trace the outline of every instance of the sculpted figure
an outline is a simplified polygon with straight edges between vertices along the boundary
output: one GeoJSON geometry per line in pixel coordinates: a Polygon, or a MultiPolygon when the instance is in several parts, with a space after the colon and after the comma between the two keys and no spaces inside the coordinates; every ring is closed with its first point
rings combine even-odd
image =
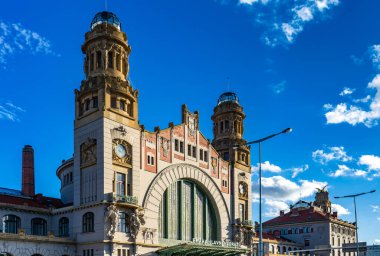
{"type": "Polygon", "coordinates": [[[117,205],[111,204],[110,207],[109,205],[105,214],[105,222],[107,226],[107,236],[111,239],[115,238],[114,237],[114,235],[119,224],[119,212],[116,206],[117,205]]]}

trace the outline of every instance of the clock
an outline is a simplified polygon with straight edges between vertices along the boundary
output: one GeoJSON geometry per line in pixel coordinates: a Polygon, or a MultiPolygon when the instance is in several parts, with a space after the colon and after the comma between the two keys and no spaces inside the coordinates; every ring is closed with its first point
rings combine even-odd
{"type": "Polygon", "coordinates": [[[126,151],[125,147],[121,144],[117,144],[115,147],[115,151],[116,155],[120,158],[124,158],[125,157],[127,152],[126,151]]]}

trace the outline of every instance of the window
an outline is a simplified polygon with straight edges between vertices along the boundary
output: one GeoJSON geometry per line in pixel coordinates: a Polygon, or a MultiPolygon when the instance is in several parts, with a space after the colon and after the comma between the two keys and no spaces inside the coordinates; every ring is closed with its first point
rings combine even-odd
{"type": "Polygon", "coordinates": [[[204,151],[204,161],[207,162],[208,162],[208,151],[204,151]]]}
{"type": "Polygon", "coordinates": [[[292,234],[292,229],[288,229],[288,234],[292,234]]]}
{"type": "Polygon", "coordinates": [[[92,53],[90,59],[90,69],[91,71],[94,70],[94,60],[95,56],[94,53],[92,53]]]}
{"type": "Polygon", "coordinates": [[[222,186],[224,187],[228,187],[228,183],[227,180],[222,180],[222,186]]]}
{"type": "Polygon", "coordinates": [[[86,99],[85,102],[85,109],[87,112],[90,108],[90,99],[86,99]]]}
{"type": "Polygon", "coordinates": [[[229,160],[229,152],[224,152],[223,155],[223,159],[227,161],[229,160]]]}
{"type": "Polygon", "coordinates": [[[191,152],[192,154],[191,150],[191,146],[192,145],[188,144],[188,150],[187,148],[188,154],[188,156],[191,156],[191,152]]]}
{"type": "Polygon", "coordinates": [[[98,97],[93,97],[93,108],[98,108],[98,97]]]}
{"type": "Polygon", "coordinates": [[[70,182],[73,182],[73,173],[71,171],[69,175],[70,177],[70,182]]]}
{"type": "Polygon", "coordinates": [[[177,139],[175,139],[175,147],[174,145],[175,151],[177,151],[178,153],[179,149],[179,140],[177,139]]]}
{"type": "Polygon", "coordinates": [[[223,133],[223,122],[224,121],[220,122],[220,133],[223,133]]]}
{"type": "Polygon", "coordinates": [[[120,70],[120,55],[118,52],[116,55],[116,68],[119,72],[120,70]]]}
{"type": "Polygon", "coordinates": [[[97,64],[96,68],[101,68],[102,66],[102,55],[100,51],[97,51],[97,60],[96,64],[97,64]]]}
{"type": "Polygon", "coordinates": [[[117,256],[129,256],[130,254],[128,249],[118,249],[117,256]]]}
{"type": "Polygon", "coordinates": [[[108,68],[114,69],[112,68],[114,68],[113,61],[113,52],[108,52],[108,68]]]}
{"type": "Polygon", "coordinates": [[[94,250],[92,249],[86,249],[88,250],[83,250],[83,256],[94,256],[94,250]]]}
{"type": "Polygon", "coordinates": [[[111,100],[111,107],[113,108],[117,108],[117,102],[116,98],[112,97],[111,100]]]}
{"type": "Polygon", "coordinates": [[[16,234],[17,233],[19,228],[20,228],[20,218],[14,215],[5,215],[2,219],[2,220],[3,233],[12,233],[16,234]]]}
{"type": "Polygon", "coordinates": [[[119,212],[119,222],[118,231],[120,232],[129,233],[129,229],[127,223],[127,214],[124,212],[119,212]]]}
{"type": "Polygon", "coordinates": [[[182,141],[180,141],[180,153],[184,153],[184,142],[182,141]]]}
{"type": "Polygon", "coordinates": [[[192,157],[196,158],[196,148],[194,145],[192,148],[192,157]]]}
{"type": "Polygon", "coordinates": [[[199,154],[200,160],[202,160],[203,162],[204,153],[203,149],[200,149],[200,153],[199,154]]]}
{"type": "Polygon", "coordinates": [[[94,214],[92,212],[88,212],[83,215],[82,224],[82,232],[86,233],[87,232],[94,232],[94,214]]]}
{"type": "Polygon", "coordinates": [[[66,217],[64,217],[59,220],[59,236],[64,237],[70,236],[69,235],[69,219],[66,217]]]}
{"type": "Polygon", "coordinates": [[[127,64],[125,58],[122,59],[123,69],[122,71],[125,75],[127,71],[127,64]]]}
{"type": "Polygon", "coordinates": [[[132,108],[132,104],[128,99],[127,104],[127,111],[128,115],[132,116],[133,115],[132,111],[133,113],[132,108]]]}
{"type": "Polygon", "coordinates": [[[310,246],[310,239],[306,239],[305,238],[304,243],[306,247],[310,246]]]}
{"type": "Polygon", "coordinates": [[[31,220],[32,231],[32,235],[45,236],[47,235],[47,224],[46,220],[45,220],[41,218],[35,218],[31,220]]]}
{"type": "Polygon", "coordinates": [[[245,205],[243,204],[239,204],[239,217],[242,221],[246,219],[245,216],[245,205]]]}
{"type": "Polygon", "coordinates": [[[229,122],[227,119],[225,122],[225,130],[228,131],[229,129],[229,122]]]}
{"type": "Polygon", "coordinates": [[[148,160],[148,165],[154,165],[154,156],[149,155],[147,156],[148,160]]]}
{"type": "Polygon", "coordinates": [[[120,100],[120,109],[124,111],[125,111],[125,101],[124,100],[120,100]]]}
{"type": "Polygon", "coordinates": [[[123,173],[118,173],[117,171],[116,176],[116,195],[125,195],[125,193],[126,175],[123,173]]]}

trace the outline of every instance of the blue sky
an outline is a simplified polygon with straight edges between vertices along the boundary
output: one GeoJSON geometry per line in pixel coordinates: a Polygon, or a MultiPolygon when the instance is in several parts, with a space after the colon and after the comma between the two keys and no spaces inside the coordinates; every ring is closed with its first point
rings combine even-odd
{"type": "MultiPolygon", "coordinates": [[[[166,127],[169,122],[180,123],[180,105],[186,103],[190,109],[200,111],[200,128],[208,138],[212,138],[212,125],[210,117],[219,95],[228,89],[236,92],[247,116],[245,123],[245,139],[253,140],[292,126],[294,133],[277,137],[263,144],[265,219],[269,218],[299,199],[312,200],[315,189],[327,183],[331,197],[375,189],[380,190],[380,75],[380,21],[378,17],[379,2],[375,0],[351,1],[343,0],[301,0],[297,1],[273,0],[232,0],[136,1],[108,0],[108,9],[118,15],[132,47],[130,59],[130,79],[134,87],[139,89],[139,104],[140,122],[150,129],[156,126],[166,127]]],[[[73,150],[74,90],[83,78],[83,56],[80,48],[95,12],[104,10],[104,1],[5,1],[0,10],[0,149],[1,187],[20,189],[21,177],[21,150],[24,144],[34,145],[37,191],[52,196],[59,197],[59,182],[54,173],[61,160],[71,157],[73,150]]],[[[380,244],[380,191],[358,199],[359,231],[360,240],[380,244]]],[[[353,221],[353,201],[332,199],[342,219],[353,221]]],[[[253,220],[257,220],[258,204],[253,203],[253,220]]],[[[252,149],[252,164],[257,160],[257,148],[252,149]]]]}

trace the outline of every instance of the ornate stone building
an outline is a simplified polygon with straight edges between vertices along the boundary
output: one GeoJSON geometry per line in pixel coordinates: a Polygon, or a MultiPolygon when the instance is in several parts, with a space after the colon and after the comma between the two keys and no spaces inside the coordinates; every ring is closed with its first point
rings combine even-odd
{"type": "Polygon", "coordinates": [[[153,131],[148,131],[139,123],[138,108],[138,90],[132,87],[128,79],[130,47],[118,17],[108,11],[95,14],[90,31],[86,33],[83,46],[85,79],[75,93],[74,153],[72,158],[62,162],[56,172],[61,182],[61,199],[48,198],[34,192],[33,149],[28,145],[24,150],[22,191],[0,190],[0,217],[3,223],[0,238],[0,255],[26,255],[43,256],[56,255],[83,256],[106,255],[122,256],[133,255],[234,255],[249,254],[254,234],[251,219],[251,192],[250,149],[244,146],[235,151],[232,145],[245,143],[243,136],[245,115],[236,95],[232,93],[222,94],[214,110],[214,138],[212,143],[199,131],[199,113],[190,111],[186,106],[182,105],[182,122],[176,125],[170,122],[167,128],[156,127],[153,131]]]}

